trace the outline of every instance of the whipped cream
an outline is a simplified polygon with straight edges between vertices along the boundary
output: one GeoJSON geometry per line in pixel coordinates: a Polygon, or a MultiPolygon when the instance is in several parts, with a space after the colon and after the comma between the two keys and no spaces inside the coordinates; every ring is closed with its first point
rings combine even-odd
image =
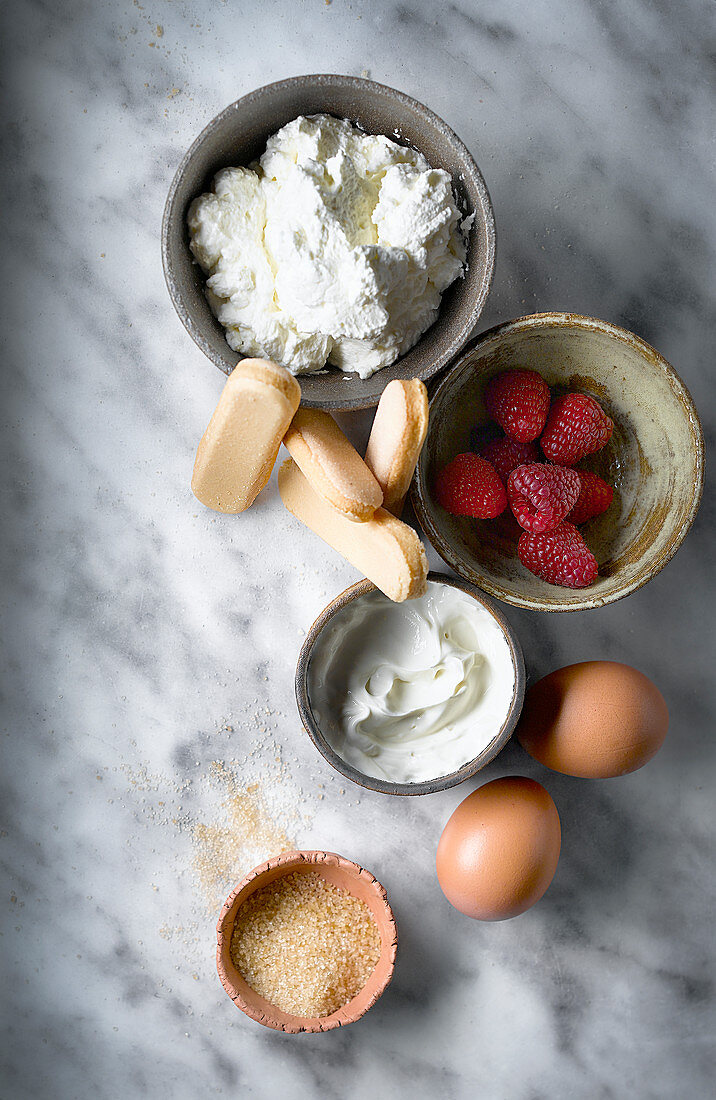
{"type": "Polygon", "coordinates": [[[453,772],[478,755],[499,733],[511,705],[516,675],[509,644],[494,617],[469,595],[448,585],[429,580],[425,596],[397,605],[377,590],[350,602],[327,623],[316,641],[308,671],[308,692],[314,716],[330,745],[341,758],[368,776],[403,783],[431,780],[453,772]]]}
{"type": "Polygon", "coordinates": [[[216,174],[213,190],[192,202],[188,215],[191,250],[207,276],[206,295],[212,310],[224,328],[230,347],[245,356],[270,358],[297,374],[322,370],[327,362],[365,379],[407,351],[436,319],[442,293],[464,271],[465,253],[464,235],[472,219],[460,220],[447,171],[432,168],[422,155],[381,135],[367,135],[345,120],[317,115],[297,118],[271,137],[259,162],[249,168],[228,168],[216,174]]]}

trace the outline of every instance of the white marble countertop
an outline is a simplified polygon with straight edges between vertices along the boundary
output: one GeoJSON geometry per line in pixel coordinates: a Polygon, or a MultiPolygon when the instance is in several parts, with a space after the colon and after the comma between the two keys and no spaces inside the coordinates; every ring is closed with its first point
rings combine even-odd
{"type": "Polygon", "coordinates": [[[511,744],[480,779],[516,771],[540,778],[558,802],[565,837],[554,884],[539,906],[516,920],[484,926],[451,910],[435,882],[434,852],[443,823],[477,780],[440,795],[399,800],[355,789],[329,770],[299,726],[292,674],[304,631],[321,608],[357,575],[285,515],[273,482],[252,510],[238,519],[201,510],[188,488],[194,452],[223,381],[182,329],[165,291],[158,236],[164,199],[179,158],[207,121],[237,97],[276,78],[322,71],[369,75],[417,97],[449,122],[476,156],[492,195],[498,230],[497,276],[479,328],[539,309],[571,310],[621,323],[656,346],[685,379],[711,435],[713,361],[714,187],[712,3],[581,0],[414,2],[71,0],[62,4],[16,3],[5,9],[5,412],[2,432],[4,661],[2,815],[4,993],[3,1097],[19,1098],[391,1097],[515,1099],[708,1096],[714,1076],[713,708],[712,495],[675,560],[643,590],[600,612],[553,617],[505,609],[523,644],[531,678],[572,660],[608,657],[637,665],[660,685],[672,713],[665,749],[642,771],[623,779],[589,783],[548,773],[511,744]],[[225,997],[214,971],[214,926],[220,899],[240,873],[285,842],[337,851],[370,867],[390,892],[401,934],[395,982],[362,1022],[326,1035],[286,1037],[252,1024],[225,997]]]}

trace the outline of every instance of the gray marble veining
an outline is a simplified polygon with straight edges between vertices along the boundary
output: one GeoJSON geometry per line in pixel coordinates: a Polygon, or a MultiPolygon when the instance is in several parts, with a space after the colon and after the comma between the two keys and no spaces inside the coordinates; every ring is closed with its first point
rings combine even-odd
{"type": "MultiPolygon", "coordinates": [[[[291,678],[304,631],[315,616],[356,574],[283,512],[273,480],[254,508],[238,519],[206,513],[188,491],[193,454],[223,381],[182,330],[165,291],[159,257],[159,227],[166,190],[183,151],[214,113],[260,84],[305,71],[367,74],[421,99],[451,124],[473,152],[490,188],[498,229],[497,275],[480,327],[538,310],[565,309],[606,318],[645,336],[674,364],[692,393],[713,440],[714,182],[712,2],[577,1],[434,2],[74,0],[58,5],[28,0],[4,8],[5,369],[2,447],[4,661],[1,856],[7,883],[1,896],[5,986],[2,1097],[346,1097],[483,1097],[487,1100],[708,1097],[714,1080],[713,669],[712,489],[675,560],[643,590],[600,612],[553,617],[508,610],[533,678],[568,661],[604,656],[635,664],[658,682],[671,708],[672,729],[663,751],[645,770],[617,781],[587,782],[547,773],[511,743],[481,779],[517,770],[544,781],[563,816],[563,852],[554,884],[538,907],[512,922],[480,926],[449,908],[432,869],[438,835],[450,812],[477,782],[423,800],[392,799],[347,787],[317,755],[297,721],[291,678]],[[329,847],[369,866],[388,889],[402,936],[394,983],[365,1019],[344,1031],[294,1039],[263,1030],[238,1013],[217,983],[213,954],[216,900],[282,831],[302,847],[329,847]],[[264,795],[269,823],[244,836],[240,789],[257,782],[264,795]]],[[[367,420],[346,418],[349,431],[364,434],[367,420]]]]}

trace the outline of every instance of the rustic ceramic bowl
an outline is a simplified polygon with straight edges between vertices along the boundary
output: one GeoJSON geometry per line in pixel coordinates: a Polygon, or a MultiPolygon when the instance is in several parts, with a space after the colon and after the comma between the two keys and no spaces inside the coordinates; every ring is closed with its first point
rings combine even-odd
{"type": "Polygon", "coordinates": [[[224,989],[237,1006],[251,1018],[264,1026],[287,1033],[322,1032],[346,1025],[362,1017],[375,1003],[387,987],[392,977],[397,949],[397,927],[384,888],[370,872],[339,855],[322,851],[293,851],[284,853],[253,869],[239,884],[226,900],[217,924],[217,969],[224,989]],[[283,1011],[255,993],[235,968],[231,959],[230,949],[234,923],[238,909],[251,894],[281,877],[296,872],[300,873],[317,872],[327,882],[350,893],[366,904],[377,924],[381,939],[381,953],[377,964],[366,985],[352,1000],[332,1014],[322,1017],[299,1017],[283,1011]]]}
{"type": "Polygon", "coordinates": [[[609,604],[639,588],[661,570],[679,548],[694,519],[702,494],[704,446],[698,415],[686,387],[663,357],[639,337],[608,322],[565,313],[543,313],[507,322],[481,335],[469,346],[435,389],[431,399],[429,429],[410,495],[420,523],[440,556],[459,574],[493,596],[520,607],[548,611],[586,610],[609,604]],[[592,585],[579,591],[550,585],[528,572],[517,559],[515,535],[502,532],[501,521],[482,521],[448,515],[433,499],[434,474],[457,454],[473,449],[474,427],[488,423],[482,398],[487,380],[500,370],[527,366],[540,372],[556,393],[576,391],[595,396],[616,425],[609,445],[583,462],[615,487],[615,498],[608,511],[585,524],[582,532],[600,567],[600,575],[592,585]]]}
{"type": "Polygon", "coordinates": [[[514,670],[514,686],[511,704],[500,731],[481,753],[458,770],[431,780],[412,783],[391,782],[367,775],[344,760],[334,749],[327,739],[315,716],[311,702],[310,685],[310,664],[314,649],[324,627],[352,601],[376,590],[371,581],[362,580],[350,587],[332,601],[311,626],[299,656],[295,679],[296,698],[302,722],[315,746],[332,767],[354,783],[377,792],[395,795],[418,795],[434,793],[454,786],[473,776],[497,756],[510,738],[520,716],[525,694],[525,673],[523,656],[520,644],[504,616],[471,585],[459,579],[431,572],[428,579],[463,591],[490,613],[500,628],[509,646],[514,670]]]}
{"type": "Polygon", "coordinates": [[[426,107],[401,92],[368,80],[338,75],[299,76],[260,88],[227,107],[202,131],[180,163],[166,201],[162,229],[162,256],[168,290],[181,320],[198,346],[224,373],[229,374],[240,357],[227,344],[224,331],[210,310],[204,294],[205,278],[189,250],[186,214],[192,199],[211,189],[213,177],[223,167],[249,164],[264,151],[268,137],[299,115],[326,113],[351,120],[367,132],[386,135],[421,152],[431,165],[449,171],[461,210],[476,217],[469,237],[467,274],[453,283],[443,296],[438,319],[413,348],[391,366],[364,380],[332,368],[316,376],[300,376],[304,405],[334,410],[360,409],[375,406],[385,385],[392,379],[431,378],[454,357],[473,331],[491,285],[495,252],[494,216],[485,182],[470,153],[449,126],[426,107]]]}

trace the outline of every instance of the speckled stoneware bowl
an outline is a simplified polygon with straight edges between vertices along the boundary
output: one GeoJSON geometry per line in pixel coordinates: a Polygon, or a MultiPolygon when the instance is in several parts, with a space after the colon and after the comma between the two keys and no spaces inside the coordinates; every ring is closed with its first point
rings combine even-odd
{"type": "Polygon", "coordinates": [[[429,430],[411,491],[412,502],[424,532],[445,561],[459,574],[494,596],[520,607],[548,611],[582,610],[600,607],[628,595],[658,573],[679,548],[695,517],[702,493],[704,444],[699,418],[686,387],[663,357],[639,337],[608,322],[566,313],[544,313],[509,321],[481,335],[469,346],[435,389],[431,399],[429,430]],[[487,424],[483,395],[486,381],[500,370],[527,366],[540,372],[556,393],[576,391],[595,396],[616,425],[609,445],[583,462],[615,487],[614,501],[607,512],[583,525],[583,536],[599,562],[600,575],[590,587],[576,590],[548,585],[524,569],[516,554],[516,536],[502,534],[499,521],[482,521],[448,515],[433,499],[434,473],[459,453],[471,450],[474,425],[487,424]]]}
{"type": "Polygon", "coordinates": [[[228,995],[245,1014],[264,1026],[287,1033],[324,1032],[351,1023],[363,1016],[376,1002],[388,986],[392,977],[397,949],[397,926],[384,888],[369,871],[335,853],[320,851],[293,851],[281,854],[254,868],[238,885],[225,901],[217,925],[217,967],[220,979],[228,995]],[[366,985],[352,1000],[332,1014],[322,1017],[301,1017],[284,1012],[254,992],[233,965],[230,950],[234,923],[238,909],[251,894],[283,876],[294,873],[317,872],[327,882],[351,894],[365,903],[375,920],[381,937],[381,953],[377,964],[366,985]]]}
{"type": "Polygon", "coordinates": [[[520,644],[506,619],[473,585],[447,575],[431,572],[428,576],[429,580],[458,589],[470,596],[492,616],[507,641],[512,659],[514,674],[514,685],[511,704],[500,730],[492,741],[479,754],[456,771],[431,780],[412,783],[391,782],[367,775],[342,759],[330,744],[316,719],[311,702],[309,669],[314,648],[324,627],[350,602],[376,590],[372,582],[365,580],[357,582],[335,598],[323,611],[312,625],[300,652],[296,670],[295,685],[298,708],[304,727],[319,751],[332,767],[354,783],[377,792],[395,795],[419,795],[435,793],[454,786],[473,776],[497,756],[510,738],[516,726],[523,706],[525,690],[525,672],[523,656],[520,644]]]}
{"type": "Polygon", "coordinates": [[[476,214],[469,238],[467,274],[445,291],[437,321],[404,356],[366,381],[332,368],[320,374],[300,376],[304,405],[338,411],[376,406],[385,385],[392,379],[428,378],[436,374],[454,357],[474,330],[491,285],[495,253],[495,232],[493,212],[485,182],[470,153],[449,126],[425,106],[395,89],[364,79],[326,74],[295,77],[262,87],[233,103],[208,124],[187,152],[177,170],[166,201],[162,229],[162,256],[168,290],[181,320],[198,346],[224,373],[229,374],[240,357],[227,344],[224,331],[209,309],[204,293],[205,277],[189,251],[186,215],[192,199],[211,189],[213,177],[221,168],[249,164],[263,153],[268,137],[299,115],[326,113],[351,120],[368,133],[384,134],[421,152],[431,165],[450,172],[458,202],[465,214],[476,214]]]}

